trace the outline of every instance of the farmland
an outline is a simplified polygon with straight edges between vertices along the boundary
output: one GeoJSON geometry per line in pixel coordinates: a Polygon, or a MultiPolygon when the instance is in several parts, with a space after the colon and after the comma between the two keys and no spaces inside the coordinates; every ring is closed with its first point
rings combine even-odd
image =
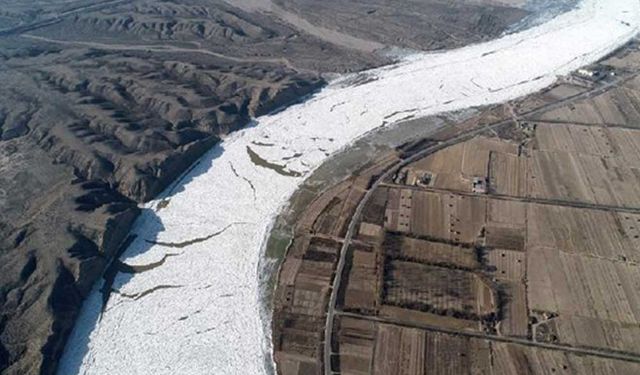
{"type": "MultiPolygon", "coordinates": [[[[345,212],[325,203],[327,212],[337,212],[329,222],[343,229],[330,232],[341,245],[332,255],[332,278],[324,291],[323,319],[332,319],[331,331],[319,332],[325,352],[315,351],[314,373],[369,374],[588,374],[633,374],[640,372],[640,207],[640,97],[640,81],[629,67],[640,57],[634,44],[590,69],[607,73],[598,79],[587,79],[576,72],[542,93],[482,111],[463,121],[449,124],[410,150],[399,148],[395,164],[387,160],[374,174],[345,212]],[[335,306],[329,296],[336,293],[335,306]]],[[[301,366],[289,372],[280,356],[276,358],[281,374],[302,374],[301,366]]],[[[341,184],[326,189],[317,199],[327,202],[341,184]]],[[[295,240],[288,253],[296,250],[295,240]]]]}

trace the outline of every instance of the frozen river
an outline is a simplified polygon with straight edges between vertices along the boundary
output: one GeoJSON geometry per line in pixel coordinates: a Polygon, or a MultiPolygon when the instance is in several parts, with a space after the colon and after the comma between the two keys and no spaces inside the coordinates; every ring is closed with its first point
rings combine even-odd
{"type": "Polygon", "coordinates": [[[158,201],[150,203],[132,231],[138,236],[121,258],[127,265],[162,265],[134,275],[121,273],[116,278],[113,293],[101,318],[102,296],[97,285],[85,304],[60,364],[59,374],[264,374],[271,364],[269,326],[262,320],[259,266],[263,243],[273,219],[305,177],[331,155],[371,130],[410,116],[417,117],[506,101],[534,92],[552,84],[556,78],[597,60],[626,42],[636,34],[640,25],[640,0],[583,0],[578,7],[537,27],[481,44],[436,54],[416,54],[395,65],[336,81],[309,100],[279,113],[257,119],[257,125],[235,133],[211,150],[195,168],[169,194],[170,204],[156,212],[158,201]]]}

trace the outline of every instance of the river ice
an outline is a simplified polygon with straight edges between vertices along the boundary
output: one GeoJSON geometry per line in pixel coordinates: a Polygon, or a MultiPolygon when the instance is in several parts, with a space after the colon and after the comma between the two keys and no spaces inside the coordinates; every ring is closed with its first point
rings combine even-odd
{"type": "Polygon", "coordinates": [[[166,258],[162,266],[134,275],[120,274],[116,279],[115,290],[100,318],[102,299],[98,284],[85,303],[59,366],[58,374],[264,374],[272,364],[269,326],[261,318],[261,293],[259,267],[263,243],[273,218],[306,176],[329,156],[372,130],[410,116],[416,117],[507,101],[539,90],[552,84],[556,78],[595,61],[619,47],[636,35],[640,24],[640,2],[636,0],[583,0],[576,8],[539,26],[485,43],[440,53],[413,54],[397,64],[337,80],[307,101],[275,114],[258,118],[255,125],[233,134],[209,152],[191,172],[169,193],[170,205],[156,212],[158,201],[150,203],[132,231],[138,236],[121,259],[129,265],[146,265],[166,258]]]}

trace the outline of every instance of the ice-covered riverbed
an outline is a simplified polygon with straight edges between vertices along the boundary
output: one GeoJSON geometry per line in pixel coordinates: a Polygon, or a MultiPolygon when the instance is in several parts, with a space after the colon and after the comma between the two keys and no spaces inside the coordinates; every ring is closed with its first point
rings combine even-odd
{"type": "Polygon", "coordinates": [[[148,265],[164,260],[162,265],[135,275],[119,274],[113,287],[118,290],[111,297],[101,318],[102,297],[97,286],[87,301],[68,344],[58,374],[263,374],[271,362],[268,326],[261,319],[260,287],[258,271],[262,245],[272,220],[307,174],[332,154],[371,130],[410,116],[416,117],[505,101],[539,90],[553,83],[557,77],[597,60],[626,42],[636,34],[640,25],[640,2],[636,0],[584,0],[577,8],[537,27],[485,43],[443,53],[414,55],[397,64],[334,82],[310,100],[279,113],[257,119],[257,125],[234,134],[208,153],[171,194],[169,205],[158,212],[153,211],[158,202],[151,203],[133,230],[138,236],[122,258],[128,265],[148,265]]]}

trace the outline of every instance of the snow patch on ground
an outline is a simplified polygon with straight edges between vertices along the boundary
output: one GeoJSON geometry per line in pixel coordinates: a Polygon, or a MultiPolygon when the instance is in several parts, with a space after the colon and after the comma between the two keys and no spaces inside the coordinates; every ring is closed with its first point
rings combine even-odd
{"type": "Polygon", "coordinates": [[[163,265],[138,274],[118,274],[113,287],[117,292],[112,295],[104,313],[100,316],[102,298],[98,284],[86,301],[59,367],[59,374],[262,374],[267,372],[271,361],[270,329],[261,318],[261,290],[259,268],[262,246],[272,220],[305,177],[331,155],[372,130],[408,116],[417,117],[507,101],[539,90],[552,84],[556,78],[597,60],[624,44],[637,33],[640,22],[640,3],[636,0],[584,0],[574,9],[536,27],[489,42],[441,53],[415,54],[396,64],[338,80],[307,101],[270,116],[257,118],[257,125],[232,134],[208,153],[171,194],[168,206],[156,212],[157,201],[150,203],[132,231],[138,235],[121,260],[128,265],[146,265],[165,259],[163,265]],[[178,250],[166,244],[186,244],[178,250]]]}

